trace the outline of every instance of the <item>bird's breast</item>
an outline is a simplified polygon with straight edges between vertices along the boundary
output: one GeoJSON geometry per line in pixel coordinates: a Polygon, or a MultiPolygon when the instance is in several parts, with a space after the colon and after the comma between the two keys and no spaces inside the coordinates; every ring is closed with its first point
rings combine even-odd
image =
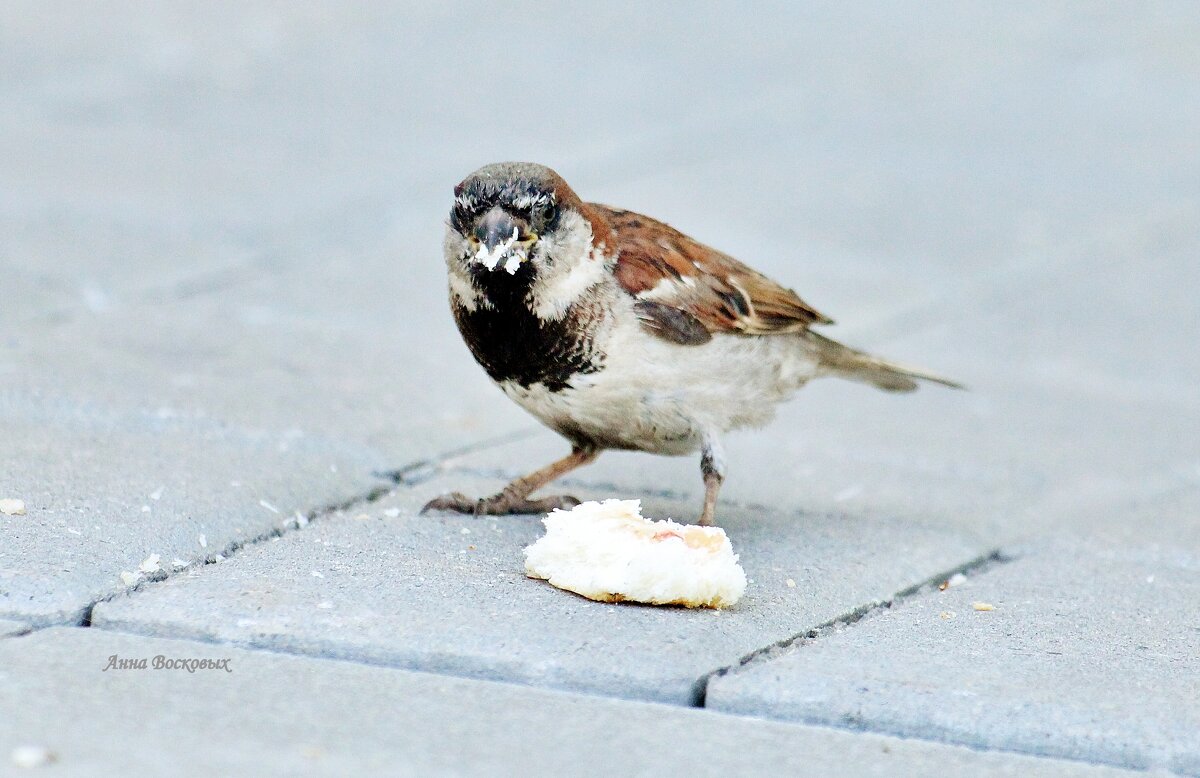
{"type": "Polygon", "coordinates": [[[513,383],[524,388],[541,383],[548,391],[559,392],[571,386],[572,377],[599,372],[603,367],[606,356],[598,340],[602,310],[582,301],[568,308],[560,318],[546,319],[539,317],[526,303],[514,301],[477,306],[473,311],[458,303],[454,307],[455,319],[467,345],[476,360],[496,383],[513,383]]]}

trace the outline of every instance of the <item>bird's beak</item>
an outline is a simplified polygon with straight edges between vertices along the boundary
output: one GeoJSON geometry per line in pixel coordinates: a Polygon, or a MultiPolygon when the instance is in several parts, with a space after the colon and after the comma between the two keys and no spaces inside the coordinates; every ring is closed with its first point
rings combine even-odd
{"type": "Polygon", "coordinates": [[[482,243],[488,252],[495,252],[502,244],[520,242],[521,236],[521,231],[518,225],[506,211],[498,207],[492,207],[477,223],[473,232],[475,238],[482,243]]]}
{"type": "Polygon", "coordinates": [[[527,260],[528,250],[536,238],[531,232],[522,229],[522,225],[503,209],[499,207],[494,207],[480,218],[470,236],[478,247],[473,259],[493,271],[504,259],[503,267],[512,275],[527,260]]]}

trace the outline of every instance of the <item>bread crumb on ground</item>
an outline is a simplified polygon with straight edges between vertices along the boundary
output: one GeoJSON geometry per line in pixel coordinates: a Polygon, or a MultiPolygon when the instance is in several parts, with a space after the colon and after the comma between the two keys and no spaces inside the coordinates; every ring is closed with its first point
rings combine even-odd
{"type": "Polygon", "coordinates": [[[733,606],[743,594],[748,582],[725,532],[721,528],[678,524],[672,521],[655,521],[641,517],[639,500],[613,500],[585,502],[569,511],[555,510],[543,519],[547,534],[525,549],[527,575],[594,600],[610,602],[630,601],[651,604],[717,608],[733,606]]]}
{"type": "Polygon", "coordinates": [[[16,767],[24,769],[32,769],[48,765],[56,761],[56,755],[44,746],[24,745],[14,749],[11,754],[11,761],[16,767]]]}

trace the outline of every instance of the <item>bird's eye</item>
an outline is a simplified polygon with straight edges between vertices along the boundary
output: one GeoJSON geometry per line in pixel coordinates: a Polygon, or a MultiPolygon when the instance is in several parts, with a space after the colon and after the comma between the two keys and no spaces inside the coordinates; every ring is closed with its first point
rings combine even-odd
{"type": "Polygon", "coordinates": [[[556,208],[551,204],[543,204],[535,207],[532,216],[532,221],[539,231],[545,231],[552,223],[557,215],[556,208]]]}

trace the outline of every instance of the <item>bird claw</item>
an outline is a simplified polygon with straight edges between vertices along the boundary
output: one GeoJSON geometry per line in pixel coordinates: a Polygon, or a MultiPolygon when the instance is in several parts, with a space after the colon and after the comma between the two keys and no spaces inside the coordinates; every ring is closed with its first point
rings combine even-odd
{"type": "Polygon", "coordinates": [[[515,497],[504,492],[485,498],[473,499],[456,492],[434,498],[421,509],[422,514],[434,510],[480,515],[532,514],[547,513],[555,509],[568,510],[580,504],[580,499],[567,495],[552,496],[535,500],[515,497]]]}
{"type": "Polygon", "coordinates": [[[466,513],[474,512],[477,501],[467,497],[461,493],[455,492],[434,498],[423,506],[420,513],[424,514],[432,510],[466,513]]]}

